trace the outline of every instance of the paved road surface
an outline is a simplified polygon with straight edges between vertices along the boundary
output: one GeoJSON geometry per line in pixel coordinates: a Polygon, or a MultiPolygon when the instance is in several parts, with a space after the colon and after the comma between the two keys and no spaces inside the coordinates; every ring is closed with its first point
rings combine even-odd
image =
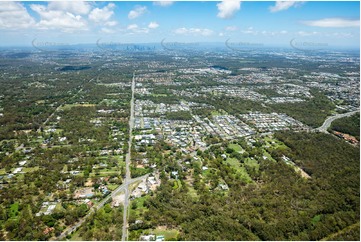
{"type": "Polygon", "coordinates": [[[65,236],[69,234],[77,229],[84,223],[87,218],[97,210],[104,206],[109,199],[114,197],[119,193],[130,185],[134,183],[142,180],[148,177],[149,175],[150,174],[146,174],[146,175],[132,179],[128,180],[128,182],[121,185],[117,188],[110,194],[99,203],[90,210],[88,214],[78,221],[77,223],[65,230],[63,232],[60,236],[57,237],[57,240],[64,240],[65,236]]]}
{"type": "Polygon", "coordinates": [[[317,130],[321,132],[327,133],[327,129],[330,127],[332,122],[337,119],[345,117],[351,116],[356,113],[360,111],[358,110],[350,112],[347,113],[339,114],[338,114],[327,118],[324,122],[322,126],[316,129],[317,130]]]}
{"type": "MultiPolygon", "coordinates": [[[[131,98],[131,102],[129,124],[129,133],[128,148],[128,152],[126,155],[126,171],[125,184],[128,184],[128,179],[129,180],[131,179],[129,166],[131,161],[131,155],[132,135],[134,123],[134,100],[135,80],[135,73],[133,73],[133,77],[131,87],[131,91],[132,93],[131,98]]],[[[123,216],[122,240],[122,241],[126,241],[128,236],[127,232],[128,224],[127,218],[128,218],[129,193],[129,188],[128,185],[125,188],[125,192],[123,216]]]]}

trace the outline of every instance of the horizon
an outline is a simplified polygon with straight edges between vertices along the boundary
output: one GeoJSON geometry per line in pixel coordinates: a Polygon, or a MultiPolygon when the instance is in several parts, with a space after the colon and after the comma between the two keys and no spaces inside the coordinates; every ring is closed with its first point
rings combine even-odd
{"type": "Polygon", "coordinates": [[[332,49],[337,48],[360,49],[360,17],[359,13],[360,3],[355,1],[294,2],[264,1],[249,2],[231,0],[222,2],[208,1],[204,2],[174,1],[151,2],[147,1],[133,1],[119,2],[115,1],[89,2],[80,1],[68,2],[29,2],[25,1],[15,2],[0,2],[0,29],[2,33],[0,40],[0,47],[22,47],[31,46],[34,40],[40,43],[48,43],[54,46],[63,44],[71,46],[95,44],[99,39],[107,43],[130,44],[159,43],[164,39],[170,43],[224,43],[229,40],[235,43],[247,43],[251,45],[255,43],[271,47],[288,47],[293,39],[303,43],[311,43],[332,49]]]}

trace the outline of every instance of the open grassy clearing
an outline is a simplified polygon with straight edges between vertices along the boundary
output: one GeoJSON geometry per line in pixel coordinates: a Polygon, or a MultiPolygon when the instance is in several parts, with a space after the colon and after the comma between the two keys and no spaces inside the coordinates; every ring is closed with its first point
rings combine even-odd
{"type": "Polygon", "coordinates": [[[236,152],[240,152],[244,150],[243,149],[240,145],[236,144],[229,144],[228,147],[236,151],[236,152]]]}

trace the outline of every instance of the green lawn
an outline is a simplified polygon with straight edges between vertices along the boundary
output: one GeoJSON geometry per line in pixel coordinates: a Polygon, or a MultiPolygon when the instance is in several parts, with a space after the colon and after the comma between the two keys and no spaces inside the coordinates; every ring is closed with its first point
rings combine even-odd
{"type": "Polygon", "coordinates": [[[35,167],[24,167],[22,171],[25,172],[33,172],[34,171],[39,170],[39,167],[37,166],[35,167]]]}
{"type": "Polygon", "coordinates": [[[277,148],[283,149],[287,149],[288,147],[283,143],[276,139],[274,139],[269,137],[265,137],[264,139],[268,145],[269,145],[274,148],[279,149],[277,148]],[[274,142],[273,144],[271,143],[274,142]]]}
{"type": "Polygon", "coordinates": [[[164,229],[158,228],[150,232],[156,235],[157,236],[163,235],[165,238],[165,240],[168,240],[177,238],[177,237],[179,233],[179,231],[175,229],[164,229]]]}
{"type": "Polygon", "coordinates": [[[149,210],[144,206],[144,202],[151,196],[147,195],[145,196],[144,196],[137,198],[133,200],[131,205],[130,207],[132,208],[134,203],[136,204],[136,209],[134,210],[135,209],[131,209],[131,214],[132,214],[137,217],[141,217],[144,213],[145,212],[149,210]]]}
{"type": "Polygon", "coordinates": [[[17,202],[13,204],[10,206],[10,217],[16,217],[18,215],[18,211],[19,203],[17,202]]]}
{"type": "Polygon", "coordinates": [[[263,154],[264,157],[265,155],[268,159],[269,160],[277,162],[275,161],[277,160],[274,160],[272,156],[266,151],[264,149],[263,154]]]}
{"type": "Polygon", "coordinates": [[[108,184],[107,186],[109,190],[113,191],[120,185],[114,184],[108,184]]]}
{"type": "MultiPolygon", "coordinates": [[[[247,182],[248,183],[253,181],[247,172],[246,169],[243,164],[241,166],[241,164],[237,159],[233,158],[227,158],[226,163],[230,164],[231,166],[237,170],[237,173],[243,181],[247,182]]],[[[249,160],[247,164],[247,160],[245,161],[245,165],[255,166],[260,167],[259,166],[256,160],[252,160],[248,158],[250,161],[249,160]]]]}
{"type": "Polygon", "coordinates": [[[229,146],[228,147],[236,151],[237,152],[241,152],[243,149],[240,145],[236,144],[229,144],[229,146]]]}
{"type": "Polygon", "coordinates": [[[226,163],[230,164],[232,166],[237,169],[240,167],[240,162],[235,158],[230,158],[228,157],[226,161],[226,163]]]}
{"type": "Polygon", "coordinates": [[[251,178],[244,167],[243,166],[238,169],[237,174],[239,174],[241,179],[246,182],[248,183],[252,182],[252,179],[251,178]]]}
{"type": "Polygon", "coordinates": [[[180,189],[182,186],[181,182],[179,181],[181,180],[178,180],[174,181],[173,189],[180,189]]]}
{"type": "Polygon", "coordinates": [[[259,169],[259,165],[257,161],[253,159],[249,158],[246,158],[244,164],[249,167],[255,167],[257,171],[259,169]]]}
{"type": "Polygon", "coordinates": [[[213,116],[217,116],[221,115],[218,111],[214,110],[212,111],[211,112],[212,117],[213,116]]]}

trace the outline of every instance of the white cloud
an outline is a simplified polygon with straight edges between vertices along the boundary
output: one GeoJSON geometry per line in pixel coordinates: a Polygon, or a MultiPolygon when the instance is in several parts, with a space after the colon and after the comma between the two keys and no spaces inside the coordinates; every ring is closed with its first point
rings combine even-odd
{"type": "Polygon", "coordinates": [[[272,6],[269,8],[270,12],[276,12],[286,10],[291,7],[293,6],[295,7],[299,6],[304,3],[302,2],[286,1],[276,1],[276,2],[275,6],[272,6]]]}
{"type": "Polygon", "coordinates": [[[311,32],[302,31],[298,31],[297,34],[298,35],[303,37],[308,36],[316,35],[319,34],[319,33],[315,31],[311,32]]]}
{"type": "Polygon", "coordinates": [[[101,32],[107,34],[112,34],[116,32],[115,30],[109,28],[103,27],[105,28],[101,28],[101,32]]]}
{"type": "Polygon", "coordinates": [[[27,28],[32,26],[35,24],[35,20],[30,16],[26,9],[21,3],[13,2],[0,2],[0,28],[10,28],[14,29],[27,28]]]}
{"type": "Polygon", "coordinates": [[[156,22],[150,22],[148,26],[148,28],[153,29],[155,29],[159,27],[159,24],[156,22]]]}
{"type": "Polygon", "coordinates": [[[175,2],[173,1],[156,1],[152,3],[155,5],[165,7],[170,6],[175,2]]]}
{"type": "Polygon", "coordinates": [[[327,18],[323,19],[310,21],[303,21],[302,23],[309,26],[320,27],[359,27],[360,25],[360,20],[353,20],[338,18],[327,18]]]}
{"type": "Polygon", "coordinates": [[[114,13],[112,9],[116,6],[112,3],[111,3],[109,4],[103,8],[102,9],[96,8],[91,11],[88,18],[94,22],[99,23],[108,21],[114,13]]]}
{"type": "Polygon", "coordinates": [[[79,15],[75,15],[69,12],[58,10],[50,10],[47,6],[36,4],[30,4],[30,8],[38,14],[42,19],[35,25],[40,29],[60,29],[65,32],[72,32],[75,30],[87,30],[87,22],[79,15]]]}
{"type": "Polygon", "coordinates": [[[209,36],[213,34],[213,31],[209,29],[191,28],[186,28],[182,27],[184,28],[179,28],[174,31],[174,33],[182,35],[196,35],[209,36]]]}
{"type": "Polygon", "coordinates": [[[241,4],[242,3],[238,0],[223,0],[222,2],[217,4],[218,9],[219,11],[217,15],[220,18],[227,19],[233,17],[236,12],[240,10],[241,4]]]}
{"type": "Polygon", "coordinates": [[[145,6],[136,6],[134,9],[129,12],[128,17],[130,19],[134,19],[139,17],[145,13],[146,13],[147,9],[145,6]]]}
{"type": "Polygon", "coordinates": [[[238,27],[236,26],[228,26],[224,29],[227,31],[234,31],[238,30],[238,27]]]}
{"type": "Polygon", "coordinates": [[[116,21],[107,21],[109,22],[105,22],[104,25],[107,26],[112,27],[117,25],[119,23],[116,21]]]}
{"type": "Polygon", "coordinates": [[[136,24],[131,24],[126,28],[129,30],[133,30],[138,29],[138,25],[136,24]]]}
{"type": "Polygon", "coordinates": [[[48,7],[49,10],[62,11],[70,12],[74,14],[77,14],[84,15],[89,13],[91,9],[91,7],[89,3],[81,1],[61,1],[63,2],[57,1],[53,1],[55,2],[49,2],[48,7]]]}
{"type": "Polygon", "coordinates": [[[256,29],[255,31],[253,27],[250,27],[245,30],[240,31],[245,34],[249,34],[256,35],[258,34],[258,32],[256,29]]]}
{"type": "Polygon", "coordinates": [[[127,26],[127,30],[130,31],[131,34],[138,33],[149,33],[149,29],[147,28],[142,28],[140,27],[136,24],[131,24],[127,26]]]}

